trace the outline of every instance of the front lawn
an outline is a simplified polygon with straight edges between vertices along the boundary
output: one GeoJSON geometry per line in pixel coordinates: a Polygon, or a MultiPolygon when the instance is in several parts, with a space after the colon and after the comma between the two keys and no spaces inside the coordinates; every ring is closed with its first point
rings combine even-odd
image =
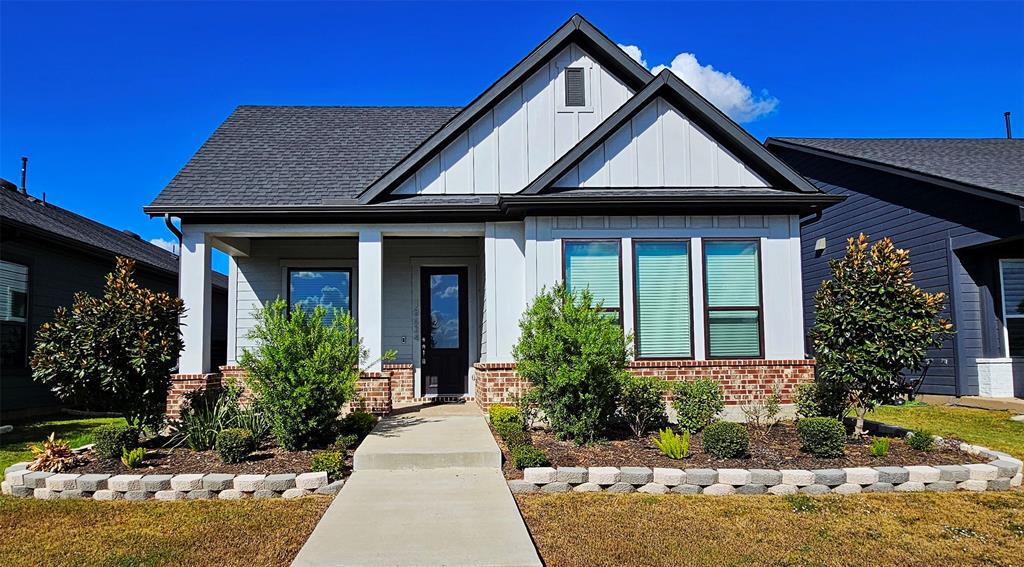
{"type": "Polygon", "coordinates": [[[10,423],[14,428],[12,432],[0,435],[0,479],[3,479],[3,470],[15,463],[32,459],[32,455],[29,449],[31,445],[41,443],[51,432],[56,432],[58,438],[66,440],[73,448],[92,443],[92,433],[97,427],[108,424],[125,424],[124,418],[77,418],[65,415],[59,415],[41,418],[35,418],[30,421],[21,421],[10,423]]]}
{"type": "Polygon", "coordinates": [[[901,494],[779,498],[772,496],[715,497],[672,495],[553,494],[517,495],[519,506],[546,566],[636,565],[859,565],[1017,565],[1024,554],[1024,492],[975,494],[901,494]]]}
{"type": "Polygon", "coordinates": [[[288,565],[295,556],[330,503],[330,498],[313,497],[289,500],[203,501],[171,502],[97,502],[90,500],[66,500],[48,501],[0,497],[0,566],[63,565],[288,565]]]}
{"type": "Polygon", "coordinates": [[[924,428],[934,434],[958,439],[1008,453],[1020,459],[1024,459],[1024,422],[1011,421],[1009,412],[946,406],[922,406],[909,407],[897,406],[882,406],[867,415],[868,419],[912,429],[924,428]]]}

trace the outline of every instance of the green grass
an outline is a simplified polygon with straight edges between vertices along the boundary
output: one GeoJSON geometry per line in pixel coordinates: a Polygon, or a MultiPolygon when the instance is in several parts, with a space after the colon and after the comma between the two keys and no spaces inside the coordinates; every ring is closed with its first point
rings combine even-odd
{"type": "Polygon", "coordinates": [[[125,424],[124,418],[76,418],[64,415],[60,415],[10,423],[15,428],[12,432],[0,435],[0,479],[3,478],[3,470],[14,463],[30,460],[32,455],[29,449],[31,445],[40,443],[48,437],[50,433],[56,432],[58,438],[68,441],[72,447],[78,447],[93,442],[92,433],[99,426],[109,424],[125,424]]]}
{"type": "Polygon", "coordinates": [[[911,429],[925,429],[936,435],[954,438],[1008,453],[1020,459],[1024,459],[1024,423],[1009,420],[1009,412],[946,406],[932,406],[922,405],[914,407],[882,406],[867,415],[867,419],[878,421],[911,429]]]}

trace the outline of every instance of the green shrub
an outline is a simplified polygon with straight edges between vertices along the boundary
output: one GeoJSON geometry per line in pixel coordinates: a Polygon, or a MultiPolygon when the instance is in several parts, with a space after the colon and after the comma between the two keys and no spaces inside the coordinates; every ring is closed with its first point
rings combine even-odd
{"type": "Polygon", "coordinates": [[[529,433],[521,429],[514,429],[508,431],[502,438],[510,450],[517,446],[533,444],[529,433]]]}
{"type": "Polygon", "coordinates": [[[817,383],[810,383],[798,384],[794,396],[794,402],[797,418],[807,418],[818,417],[822,415],[819,404],[817,383]]]}
{"type": "Polygon", "coordinates": [[[906,441],[913,449],[921,451],[929,451],[933,449],[935,444],[935,437],[928,431],[919,429],[912,432],[910,436],[907,437],[906,441]]]}
{"type": "Polygon", "coordinates": [[[347,451],[355,447],[359,444],[360,440],[357,436],[349,434],[345,434],[338,436],[331,446],[331,449],[347,451]]]}
{"type": "Polygon", "coordinates": [[[589,290],[572,293],[562,283],[537,296],[520,321],[520,338],[513,351],[518,373],[530,382],[536,393],[536,400],[554,434],[561,439],[569,439],[579,444],[590,443],[602,436],[614,418],[622,381],[625,376],[631,339],[623,336],[621,327],[594,303],[589,290]]]}
{"type": "Polygon", "coordinates": [[[730,458],[736,458],[746,456],[749,450],[749,435],[746,427],[738,423],[721,421],[710,424],[703,430],[702,442],[704,450],[715,457],[723,459],[730,458]]]}
{"type": "Polygon", "coordinates": [[[843,456],[846,442],[846,429],[839,420],[829,417],[814,417],[802,419],[797,423],[797,431],[802,443],[803,450],[821,458],[837,458],[843,456]]]}
{"type": "Polygon", "coordinates": [[[311,470],[315,472],[326,472],[330,480],[337,480],[342,478],[344,471],[345,451],[328,450],[315,453],[312,457],[311,462],[311,470]]]}
{"type": "Polygon", "coordinates": [[[681,436],[673,431],[670,427],[660,430],[658,437],[652,439],[653,442],[664,455],[672,459],[679,460],[687,457],[689,453],[689,448],[691,433],[685,430],[681,436]]]}
{"type": "Polygon", "coordinates": [[[493,405],[488,408],[488,412],[490,423],[496,428],[505,423],[512,423],[517,425],[522,429],[523,423],[522,417],[517,407],[506,405],[493,405]]]}
{"type": "MultiPolygon", "coordinates": [[[[286,302],[279,298],[257,312],[255,325],[247,336],[257,346],[244,350],[240,363],[249,375],[248,381],[271,420],[273,433],[279,445],[291,451],[329,443],[337,434],[337,418],[345,404],[354,396],[356,382],[368,360],[367,350],[360,343],[354,318],[346,311],[334,310],[329,319],[327,308],[316,306],[311,313],[299,307],[288,312],[286,302]]],[[[395,355],[389,351],[383,358],[388,359],[395,355]]]]}
{"type": "Polygon", "coordinates": [[[134,261],[118,257],[114,271],[107,275],[102,297],[92,297],[83,292],[75,294],[71,308],[57,307],[52,321],[43,324],[35,334],[32,360],[33,378],[47,385],[65,403],[88,409],[114,410],[123,414],[130,426],[156,430],[163,420],[171,375],[183,346],[178,320],[184,313],[184,301],[165,292],[154,292],[138,284],[133,278],[134,261]]]}
{"type": "Polygon", "coordinates": [[[885,457],[889,454],[891,440],[886,437],[876,437],[872,439],[872,444],[870,448],[870,455],[876,457],[885,457]]]}
{"type": "Polygon", "coordinates": [[[227,428],[218,433],[216,441],[216,451],[223,462],[228,463],[236,463],[241,461],[255,449],[255,441],[251,434],[248,430],[240,428],[227,428]]]}
{"type": "Polygon", "coordinates": [[[667,422],[667,417],[663,395],[665,390],[665,382],[659,378],[648,376],[637,376],[629,374],[623,378],[622,389],[619,401],[619,413],[635,436],[639,438],[651,429],[667,422]]]}
{"type": "Polygon", "coordinates": [[[93,432],[94,450],[99,456],[109,459],[116,459],[122,456],[123,449],[137,446],[140,434],[138,429],[127,425],[108,424],[97,427],[93,432]]]}
{"type": "Polygon", "coordinates": [[[550,462],[545,452],[541,449],[532,445],[527,444],[520,445],[510,449],[513,465],[518,469],[523,469],[529,467],[535,467],[548,466],[550,462]]]}
{"type": "Polygon", "coordinates": [[[233,426],[248,430],[252,435],[254,442],[257,446],[270,435],[272,424],[268,414],[259,402],[253,402],[247,407],[238,407],[232,421],[233,426]]]}
{"type": "Polygon", "coordinates": [[[127,467],[132,469],[141,467],[146,457],[146,450],[140,446],[129,451],[127,448],[123,448],[122,451],[121,462],[127,467]]]}
{"type": "Polygon", "coordinates": [[[218,433],[224,429],[232,426],[233,417],[237,409],[237,400],[230,391],[206,388],[185,393],[180,419],[172,424],[172,442],[175,446],[184,445],[195,451],[204,451],[214,449],[218,433]]]}
{"type": "Polygon", "coordinates": [[[715,421],[724,408],[724,399],[720,383],[712,378],[699,378],[692,381],[682,381],[674,383],[672,387],[673,395],[672,405],[676,412],[679,426],[684,430],[698,431],[706,427],[715,421]]]}
{"type": "Polygon", "coordinates": [[[356,409],[348,414],[341,420],[339,428],[342,435],[353,435],[360,441],[367,436],[373,429],[379,420],[379,417],[362,409],[356,409]]]}
{"type": "Polygon", "coordinates": [[[493,426],[494,429],[498,436],[502,438],[507,438],[509,435],[523,431],[522,427],[519,423],[505,421],[493,426]]]}

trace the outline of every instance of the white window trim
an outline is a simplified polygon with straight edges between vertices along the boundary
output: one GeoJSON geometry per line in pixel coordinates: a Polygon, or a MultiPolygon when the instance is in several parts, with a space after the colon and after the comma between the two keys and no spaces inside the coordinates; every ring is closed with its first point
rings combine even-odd
{"type": "Polygon", "coordinates": [[[1011,358],[1010,349],[1008,324],[1006,320],[1012,318],[1020,318],[1024,319],[1024,314],[1012,313],[1008,310],[1006,302],[1005,288],[1004,265],[1011,262],[1016,263],[1024,263],[1024,259],[999,259],[1000,293],[1000,297],[1001,309],[1003,317],[1003,327],[1004,353],[1007,358],[1011,358]]]}

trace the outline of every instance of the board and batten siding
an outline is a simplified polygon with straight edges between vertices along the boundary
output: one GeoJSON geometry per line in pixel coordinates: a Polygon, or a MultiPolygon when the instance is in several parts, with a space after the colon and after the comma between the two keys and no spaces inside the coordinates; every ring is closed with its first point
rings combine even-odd
{"type": "Polygon", "coordinates": [[[579,46],[573,44],[566,47],[476,121],[464,132],[396,188],[394,194],[508,194],[520,191],[615,111],[634,93],[579,46]],[[588,105],[581,108],[564,106],[563,72],[566,67],[583,67],[586,75],[588,105]]]}
{"type": "Polygon", "coordinates": [[[557,187],[767,187],[766,182],[669,102],[660,97],[652,101],[555,183],[557,187]]]}

